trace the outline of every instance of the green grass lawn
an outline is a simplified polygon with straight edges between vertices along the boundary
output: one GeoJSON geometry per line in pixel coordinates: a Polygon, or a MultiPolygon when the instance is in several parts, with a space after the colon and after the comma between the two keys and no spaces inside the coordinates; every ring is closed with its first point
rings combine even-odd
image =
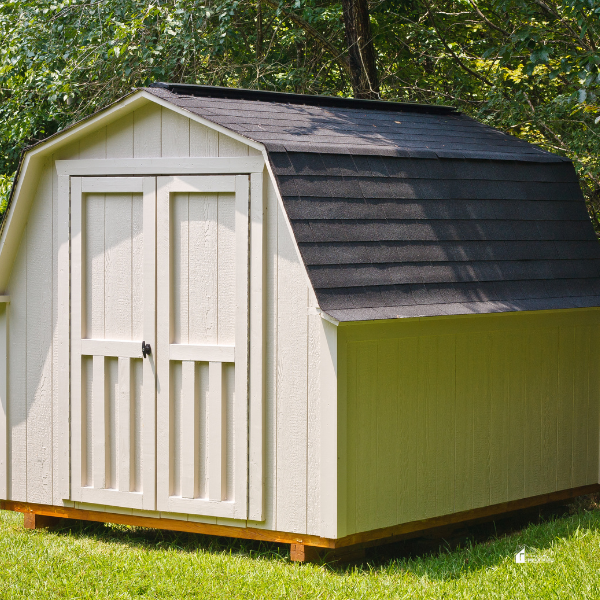
{"type": "Polygon", "coordinates": [[[467,542],[457,549],[431,552],[425,555],[407,556],[405,547],[396,545],[391,551],[372,553],[362,565],[339,567],[289,563],[288,547],[185,534],[88,523],[68,522],[69,526],[52,530],[25,531],[22,525],[23,515],[0,511],[0,599],[85,598],[220,598],[338,598],[342,599],[413,598],[505,598],[509,599],[568,598],[600,598],[600,507],[589,500],[575,505],[571,513],[540,522],[508,535],[498,535],[478,543],[467,542]],[[513,555],[523,544],[531,549],[530,556],[548,561],[516,565],[513,555]]]}

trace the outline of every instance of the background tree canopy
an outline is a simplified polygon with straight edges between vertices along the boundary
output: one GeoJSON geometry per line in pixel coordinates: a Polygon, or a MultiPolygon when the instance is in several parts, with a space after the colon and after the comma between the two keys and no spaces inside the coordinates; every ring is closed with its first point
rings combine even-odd
{"type": "Polygon", "coordinates": [[[56,1],[4,0],[0,8],[0,199],[6,199],[21,149],[127,94],[132,89],[159,80],[345,96],[360,95],[360,85],[370,85],[365,94],[391,100],[451,104],[475,118],[575,160],[594,225],[600,232],[600,69],[600,0],[370,0],[272,0],[74,0],[56,1]],[[368,57],[373,53],[376,80],[357,78],[356,57],[368,57]],[[359,17],[367,6],[373,45],[364,39],[365,24],[359,17]]]}

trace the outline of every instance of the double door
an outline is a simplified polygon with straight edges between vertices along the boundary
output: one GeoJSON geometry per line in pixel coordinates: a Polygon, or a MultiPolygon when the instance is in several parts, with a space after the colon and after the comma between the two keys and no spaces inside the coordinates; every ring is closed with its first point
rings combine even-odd
{"type": "Polygon", "coordinates": [[[71,177],[71,392],[71,500],[117,507],[195,514],[211,517],[247,518],[248,475],[249,255],[249,175],[213,176],[133,177],[71,177]]]}

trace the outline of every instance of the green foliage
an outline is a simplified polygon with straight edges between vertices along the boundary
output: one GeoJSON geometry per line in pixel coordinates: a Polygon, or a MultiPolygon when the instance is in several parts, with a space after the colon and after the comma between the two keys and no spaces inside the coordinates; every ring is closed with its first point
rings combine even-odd
{"type": "Polygon", "coordinates": [[[0,596],[3,600],[136,598],[169,599],[316,599],[434,599],[447,598],[517,600],[568,598],[593,599],[600,597],[598,570],[600,563],[600,512],[596,509],[534,525],[512,535],[477,544],[468,542],[462,548],[409,558],[397,554],[351,568],[291,564],[286,557],[289,547],[135,528],[68,521],[62,529],[29,531],[22,529],[22,515],[0,511],[0,596]],[[531,556],[543,560],[537,563],[515,564],[514,555],[525,544],[531,556]]]}
{"type": "MultiPolygon", "coordinates": [[[[5,0],[0,6],[0,174],[14,173],[22,149],[118,99],[133,89],[157,80],[351,96],[350,80],[338,61],[345,54],[341,3],[322,0],[250,0],[5,0]],[[318,36],[330,41],[327,49],[318,36]]],[[[592,216],[600,211],[600,75],[599,68],[600,0],[380,0],[371,0],[371,18],[383,99],[452,104],[478,119],[573,159],[581,176],[592,216]]],[[[0,197],[5,194],[6,184],[1,184],[0,197]]]]}

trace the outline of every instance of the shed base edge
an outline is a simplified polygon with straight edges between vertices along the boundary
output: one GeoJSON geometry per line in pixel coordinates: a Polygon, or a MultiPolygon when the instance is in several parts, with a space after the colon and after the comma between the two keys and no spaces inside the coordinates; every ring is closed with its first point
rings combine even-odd
{"type": "MultiPolygon", "coordinates": [[[[360,549],[416,537],[427,531],[456,524],[472,524],[510,513],[600,492],[600,483],[578,487],[436,517],[401,524],[384,528],[353,534],[337,539],[260,529],[200,523],[166,518],[156,518],[87,510],[67,507],[6,500],[0,500],[0,509],[24,513],[30,526],[35,522],[35,516],[101,522],[219,536],[279,543],[289,543],[291,547],[291,560],[299,562],[309,562],[329,556],[352,557],[361,555],[360,549]],[[344,552],[326,552],[345,548],[344,552]]],[[[52,521],[39,518],[41,527],[52,521]]]]}

